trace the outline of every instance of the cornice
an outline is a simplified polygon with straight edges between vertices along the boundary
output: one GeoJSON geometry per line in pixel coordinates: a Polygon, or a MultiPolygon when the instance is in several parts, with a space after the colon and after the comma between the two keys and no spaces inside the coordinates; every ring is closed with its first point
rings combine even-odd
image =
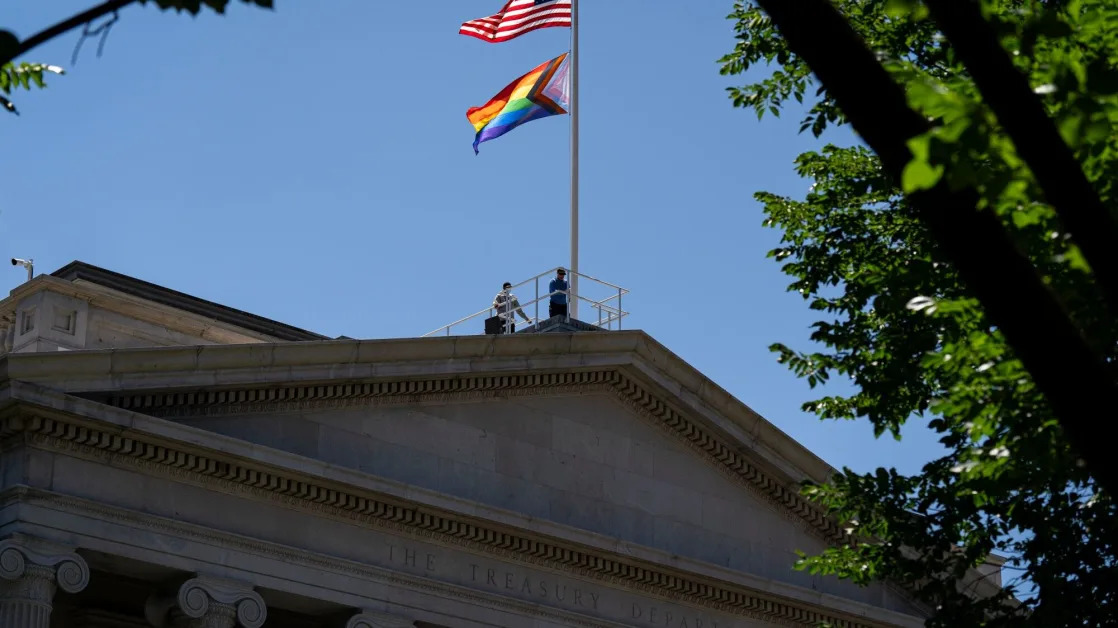
{"type": "Polygon", "coordinates": [[[503,559],[548,568],[686,604],[790,626],[809,626],[825,622],[837,628],[868,628],[885,625],[780,596],[769,595],[740,586],[637,559],[612,555],[599,549],[497,525],[449,511],[427,507],[417,507],[406,502],[326,480],[152,437],[135,430],[125,432],[75,418],[71,420],[29,412],[10,415],[0,420],[0,436],[22,439],[31,446],[72,453],[108,464],[139,469],[146,474],[159,475],[257,499],[274,501],[288,508],[392,530],[397,533],[498,556],[503,559]]]}
{"type": "Polygon", "coordinates": [[[747,489],[800,529],[829,542],[840,542],[845,539],[843,531],[818,508],[799,495],[797,490],[753,460],[749,454],[728,444],[727,440],[675,408],[618,368],[581,371],[466,376],[375,382],[338,382],[300,385],[243,387],[212,390],[102,394],[87,396],[112,406],[162,418],[209,417],[324,409],[367,407],[372,405],[458,402],[504,397],[565,395],[595,392],[609,393],[634,413],[684,445],[731,480],[747,489]]]}
{"type": "MultiPolygon", "coordinates": [[[[40,505],[67,512],[125,524],[130,527],[184,539],[199,541],[317,570],[324,573],[335,572],[359,578],[365,581],[394,585],[456,599],[474,605],[537,617],[564,625],[592,628],[621,628],[622,624],[602,619],[594,619],[572,612],[511,598],[484,594],[469,588],[349,560],[332,557],[289,546],[281,545],[105,504],[31,488],[17,486],[0,493],[0,504],[19,502],[40,505]]],[[[138,624],[150,628],[151,624],[144,620],[138,624]]]]}
{"type": "Polygon", "coordinates": [[[530,334],[363,340],[347,340],[142,348],[7,355],[9,377],[72,393],[110,390],[148,391],[279,386],[340,382],[393,381],[439,377],[563,372],[623,366],[649,390],[722,431],[735,446],[747,446],[796,481],[807,478],[824,483],[837,471],[654,339],[638,330],[603,333],[530,334]]]}

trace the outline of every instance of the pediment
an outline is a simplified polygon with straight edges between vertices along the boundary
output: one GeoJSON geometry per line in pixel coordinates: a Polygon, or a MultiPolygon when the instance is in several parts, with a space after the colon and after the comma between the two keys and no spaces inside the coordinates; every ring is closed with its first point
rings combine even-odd
{"type": "Polygon", "coordinates": [[[797,481],[825,472],[818,460],[640,332],[593,334],[604,341],[574,347],[571,338],[515,337],[517,352],[486,338],[486,346],[453,339],[441,344],[401,341],[395,346],[375,342],[377,351],[362,359],[362,343],[343,342],[233,347],[90,352],[80,370],[50,356],[8,364],[12,378],[37,382],[121,410],[136,412],[395,481],[616,539],[620,544],[647,547],[743,573],[906,613],[913,610],[884,586],[860,589],[790,570],[795,550],[813,552],[842,537],[835,525],[797,494],[797,481]],[[91,362],[108,357],[102,371],[91,362]]]}
{"type": "MultiPolygon", "coordinates": [[[[622,457],[629,462],[625,472],[641,475],[658,475],[684,490],[698,491],[714,482],[781,517],[785,523],[825,541],[842,538],[836,526],[797,494],[794,480],[760,459],[760,455],[691,418],[637,380],[624,368],[604,368],[561,373],[534,373],[418,378],[396,381],[347,381],[256,385],[195,390],[88,393],[82,395],[113,406],[179,422],[376,474],[400,470],[378,467],[375,462],[358,460],[361,455],[384,455],[377,449],[353,451],[345,437],[375,439],[377,447],[393,446],[413,451],[417,461],[424,455],[492,467],[498,465],[496,444],[470,445],[488,434],[512,444],[538,447],[537,453],[555,452],[567,465],[603,464],[610,458],[622,457]]],[[[519,465],[523,474],[531,474],[530,462],[519,465]]]]}

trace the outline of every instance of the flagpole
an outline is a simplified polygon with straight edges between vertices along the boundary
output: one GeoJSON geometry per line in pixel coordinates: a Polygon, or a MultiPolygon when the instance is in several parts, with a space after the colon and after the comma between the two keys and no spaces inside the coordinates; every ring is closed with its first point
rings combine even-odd
{"type": "Polygon", "coordinates": [[[577,317],[578,299],[578,269],[579,219],[578,215],[579,191],[579,124],[578,81],[579,51],[578,53],[579,0],[571,0],[571,50],[570,73],[570,146],[571,161],[570,170],[571,181],[570,204],[570,219],[571,223],[570,234],[571,259],[570,266],[571,274],[569,306],[569,317],[577,317]]]}

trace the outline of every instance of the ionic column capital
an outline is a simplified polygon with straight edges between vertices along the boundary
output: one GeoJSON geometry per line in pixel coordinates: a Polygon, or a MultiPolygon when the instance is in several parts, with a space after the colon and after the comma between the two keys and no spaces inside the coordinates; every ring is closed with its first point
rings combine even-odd
{"type": "Polygon", "coordinates": [[[168,626],[192,628],[260,628],[266,619],[266,606],[260,595],[255,592],[249,584],[223,579],[201,576],[186,580],[173,596],[154,597],[148,600],[145,613],[149,622],[160,628],[168,626]]]}
{"type": "Polygon", "coordinates": [[[84,559],[75,553],[23,536],[0,540],[0,625],[25,626],[32,628],[45,628],[49,627],[53,598],[58,588],[69,593],[76,593],[84,589],[89,581],[89,569],[84,559]]]}
{"type": "Polygon", "coordinates": [[[44,544],[37,543],[25,537],[6,539],[0,542],[0,579],[10,582],[24,578],[49,573],[52,584],[68,593],[78,593],[88,585],[90,575],[87,563],[81,556],[71,551],[50,549],[44,544]]]}

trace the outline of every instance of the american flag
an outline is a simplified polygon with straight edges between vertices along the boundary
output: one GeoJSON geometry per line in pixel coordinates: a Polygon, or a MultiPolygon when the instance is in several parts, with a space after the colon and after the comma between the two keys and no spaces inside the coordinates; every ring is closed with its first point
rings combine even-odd
{"type": "Polygon", "coordinates": [[[468,21],[462,24],[459,33],[494,43],[506,41],[533,30],[548,27],[570,27],[572,20],[571,0],[509,0],[501,10],[495,15],[468,21]]]}

